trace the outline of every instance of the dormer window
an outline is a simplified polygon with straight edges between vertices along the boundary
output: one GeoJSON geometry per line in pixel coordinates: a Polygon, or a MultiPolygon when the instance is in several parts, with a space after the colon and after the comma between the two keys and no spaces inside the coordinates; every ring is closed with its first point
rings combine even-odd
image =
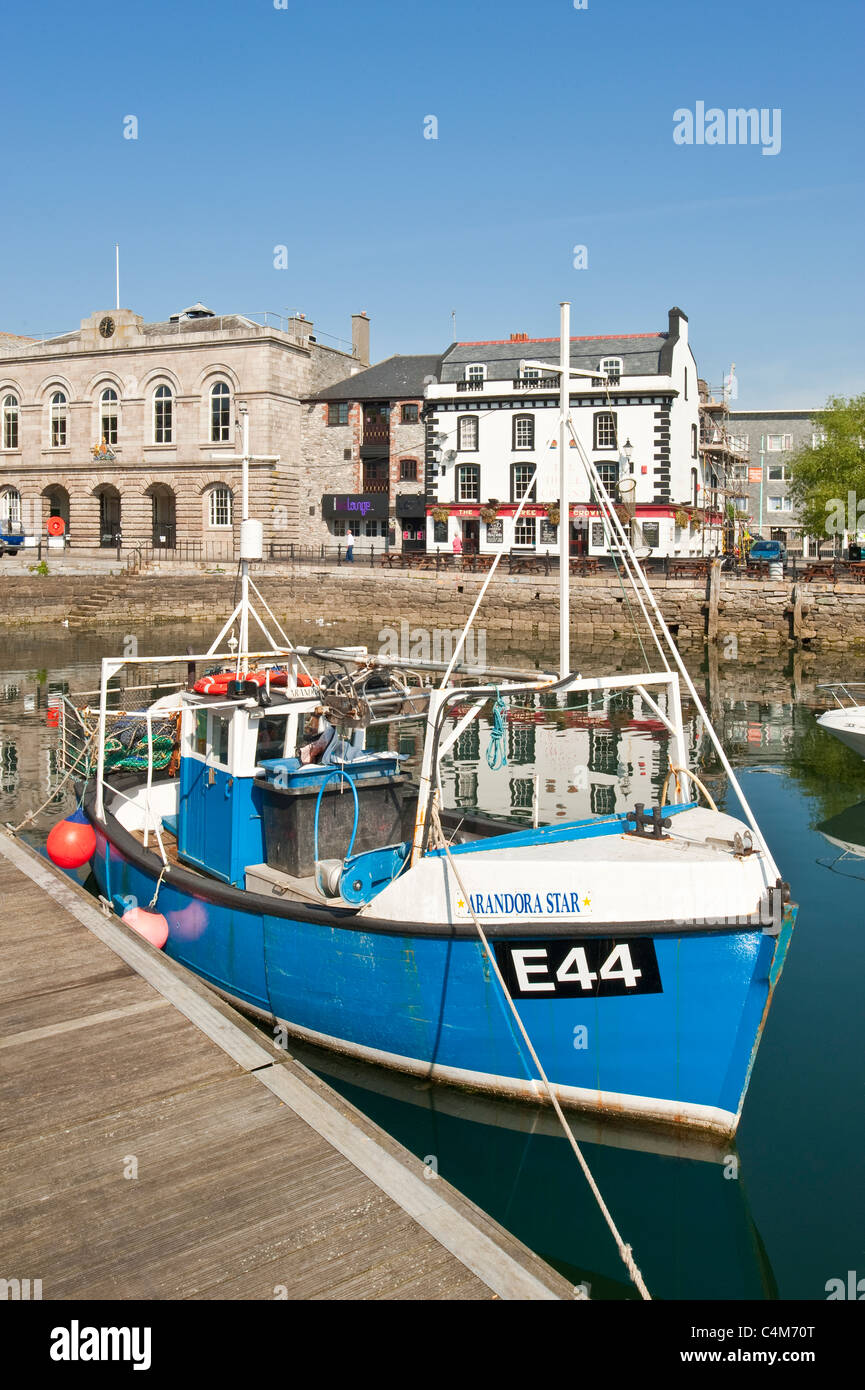
{"type": "Polygon", "coordinates": [[[615,357],[601,358],[600,367],[601,375],[612,381],[618,382],[622,373],[622,359],[615,357]]]}
{"type": "Polygon", "coordinates": [[[528,381],[536,381],[540,380],[541,373],[539,368],[526,366],[521,364],[521,375],[523,380],[528,381]]]}
{"type": "Polygon", "coordinates": [[[468,364],[465,369],[465,381],[478,384],[483,383],[486,378],[486,366],[483,364],[468,364]]]}

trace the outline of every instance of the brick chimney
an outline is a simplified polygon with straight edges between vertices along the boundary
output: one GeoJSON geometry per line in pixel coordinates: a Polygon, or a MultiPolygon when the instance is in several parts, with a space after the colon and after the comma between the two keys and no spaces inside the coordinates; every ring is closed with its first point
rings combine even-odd
{"type": "Polygon", "coordinates": [[[360,313],[352,315],[352,344],[353,356],[359,360],[364,366],[369,365],[370,357],[370,322],[364,310],[360,313]]]}

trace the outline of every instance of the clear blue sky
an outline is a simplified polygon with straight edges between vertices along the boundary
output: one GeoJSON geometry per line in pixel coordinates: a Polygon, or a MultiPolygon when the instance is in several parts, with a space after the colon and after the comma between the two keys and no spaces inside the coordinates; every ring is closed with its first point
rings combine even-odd
{"type": "Polygon", "coordinates": [[[575,335],[661,330],[674,302],[689,315],[698,366],[714,384],[732,359],[737,363],[740,408],[822,404],[829,393],[863,390],[863,7],[860,0],[830,0],[808,5],[756,0],[592,0],[579,12],[566,0],[290,0],[278,11],[271,0],[151,0],[146,4],[45,2],[4,12],[0,96],[4,183],[0,229],[0,329],[21,333],[63,332],[114,298],[113,243],[121,242],[121,302],[153,322],[200,298],[217,312],[301,309],[325,332],[348,337],[350,312],[365,308],[372,318],[373,356],[441,350],[451,339],[451,309],[460,339],[556,335],[559,299],[570,298],[575,335]],[[674,145],[673,111],[708,106],[782,108],[782,148],[773,158],[756,147],[674,145]],[[588,270],[574,270],[572,247],[588,246],[588,270]],[[289,269],[273,269],[273,247],[288,246],[289,269]],[[123,117],[138,117],[139,140],[123,139],[123,117]],[[422,138],[426,115],[439,119],[438,140],[422,138]]]}

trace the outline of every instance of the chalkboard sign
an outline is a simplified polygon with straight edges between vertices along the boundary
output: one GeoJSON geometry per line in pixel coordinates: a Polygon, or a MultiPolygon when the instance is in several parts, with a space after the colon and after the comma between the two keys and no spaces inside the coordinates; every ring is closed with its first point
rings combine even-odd
{"type": "Polygon", "coordinates": [[[541,519],[540,523],[539,540],[539,545],[556,545],[558,542],[558,527],[552,524],[549,520],[541,519]]]}
{"type": "Polygon", "coordinates": [[[591,525],[591,546],[594,551],[605,548],[604,526],[603,522],[593,522],[591,525]]]}
{"type": "Polygon", "coordinates": [[[659,545],[659,524],[656,520],[655,522],[643,522],[641,528],[644,540],[646,545],[656,550],[659,545]]]}
{"type": "Polygon", "coordinates": [[[488,544],[501,544],[503,540],[503,519],[497,519],[490,522],[486,523],[486,539],[488,544]]]}

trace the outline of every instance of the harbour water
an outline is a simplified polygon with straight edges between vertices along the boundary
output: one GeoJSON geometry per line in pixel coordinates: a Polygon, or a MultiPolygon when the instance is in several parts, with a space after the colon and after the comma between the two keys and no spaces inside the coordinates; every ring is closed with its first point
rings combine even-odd
{"type": "MultiPolygon", "coordinates": [[[[708,660],[700,649],[687,659],[801,915],[761,1045],[735,1148],[575,1119],[575,1130],[611,1210],[655,1297],[825,1299],[827,1283],[854,1270],[865,1279],[865,1206],[859,1174],[865,1134],[861,1073],[865,1029],[861,1000],[865,952],[865,764],[817,727],[814,716],[826,702],[817,682],[863,676],[856,658],[797,656],[708,660]]],[[[425,1161],[432,1182],[442,1175],[576,1283],[589,1285],[592,1299],[635,1297],[586,1183],[547,1110],[487,1101],[298,1048],[309,1065],[425,1161]]],[[[521,824],[622,809],[657,799],[667,769],[666,734],[632,696],[606,705],[576,702],[541,722],[531,709],[510,718],[505,737],[506,766],[493,773],[488,765],[489,724],[479,720],[457,743],[445,780],[445,798],[469,812],[476,804],[521,824]]],[[[0,683],[0,815],[14,825],[49,796],[59,781],[56,732],[45,719],[50,695],[96,687],[99,656],[123,652],[122,634],[74,635],[53,629],[6,638],[7,674],[0,683]]],[[[737,810],[692,707],[684,712],[694,765],[722,809],[737,810]]],[[[163,627],[138,634],[139,652],[205,650],[212,633],[163,627]]],[[[643,667],[641,654],[617,646],[575,651],[575,663],[584,675],[643,667]]],[[[64,790],[25,834],[38,844],[71,802],[64,790]]],[[[406,755],[409,770],[421,747],[418,729],[378,730],[406,755]]],[[[490,651],[487,658],[552,669],[555,653],[490,651]]],[[[376,633],[359,633],[347,626],[312,631],[319,641],[376,643],[376,633]]]]}

